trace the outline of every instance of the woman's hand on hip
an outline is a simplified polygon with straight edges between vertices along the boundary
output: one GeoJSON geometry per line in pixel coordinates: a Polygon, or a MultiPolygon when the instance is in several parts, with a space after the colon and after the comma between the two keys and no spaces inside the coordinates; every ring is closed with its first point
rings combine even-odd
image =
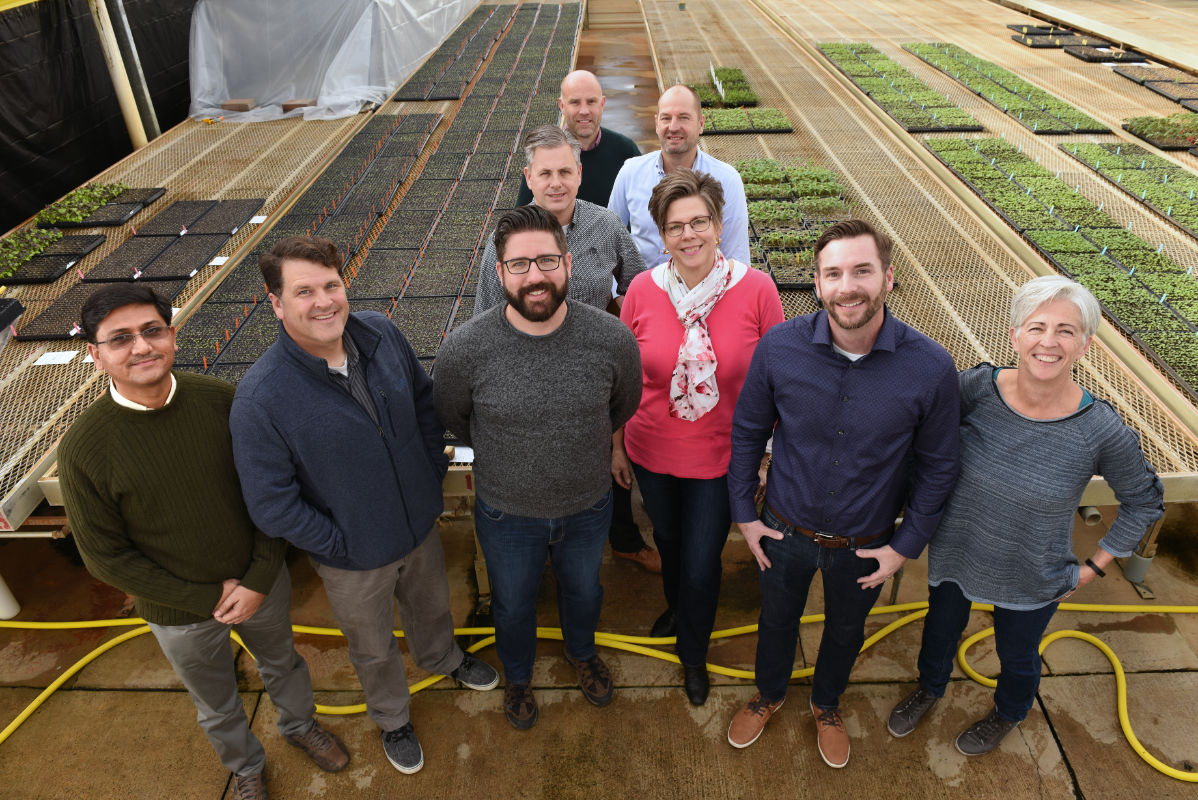
{"type": "Polygon", "coordinates": [[[879,548],[858,549],[855,554],[860,558],[870,558],[878,560],[879,568],[874,572],[857,580],[864,590],[879,586],[900,569],[908,558],[895,551],[889,544],[879,548]]]}

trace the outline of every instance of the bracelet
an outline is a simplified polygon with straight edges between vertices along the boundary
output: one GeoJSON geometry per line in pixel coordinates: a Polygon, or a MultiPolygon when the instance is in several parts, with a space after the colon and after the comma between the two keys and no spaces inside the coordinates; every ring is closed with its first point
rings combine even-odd
{"type": "Polygon", "coordinates": [[[1105,577],[1106,575],[1103,569],[1102,569],[1095,564],[1092,559],[1088,558],[1084,562],[1086,566],[1090,567],[1099,577],[1105,577]]]}

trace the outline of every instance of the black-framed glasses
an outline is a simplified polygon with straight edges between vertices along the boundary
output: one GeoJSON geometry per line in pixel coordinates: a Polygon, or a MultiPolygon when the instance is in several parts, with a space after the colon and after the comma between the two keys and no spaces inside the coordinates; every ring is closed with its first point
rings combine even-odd
{"type": "Polygon", "coordinates": [[[130,348],[139,336],[149,343],[157,343],[166,339],[171,331],[171,326],[150,326],[139,332],[124,333],[113,336],[106,340],[95,342],[96,346],[106,344],[113,349],[118,350],[130,348]]]}
{"type": "Polygon", "coordinates": [[[712,217],[708,215],[694,218],[688,222],[675,222],[666,224],[664,227],[665,234],[671,238],[675,238],[682,235],[685,227],[689,226],[696,234],[707,230],[712,225],[712,217]]]}
{"type": "Polygon", "coordinates": [[[532,264],[536,264],[537,268],[542,272],[550,272],[555,270],[562,264],[563,254],[544,254],[531,258],[515,258],[501,262],[510,274],[523,274],[528,272],[532,264]]]}

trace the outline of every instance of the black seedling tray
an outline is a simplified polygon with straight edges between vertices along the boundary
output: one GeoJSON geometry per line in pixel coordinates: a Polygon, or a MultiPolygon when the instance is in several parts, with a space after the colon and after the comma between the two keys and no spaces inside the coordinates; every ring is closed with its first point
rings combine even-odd
{"type": "Polygon", "coordinates": [[[238,199],[222,201],[192,225],[188,226],[188,234],[220,234],[231,236],[237,232],[241,226],[248,222],[264,203],[264,199],[238,199]]]}
{"type": "MultiPolygon", "coordinates": [[[[106,284],[88,283],[80,283],[68,290],[40,314],[20,329],[15,338],[22,341],[66,340],[83,335],[77,330],[73,337],[72,331],[78,323],[82,306],[88,298],[106,284]]],[[[186,281],[156,283],[153,288],[163,298],[171,300],[181,292],[186,285],[186,281]]]]}
{"type": "Polygon", "coordinates": [[[72,255],[80,258],[94,250],[106,241],[106,236],[102,234],[92,235],[67,235],[52,243],[37,255],[46,256],[72,255]]]}
{"type": "Polygon", "coordinates": [[[160,213],[146,224],[137,229],[137,236],[177,236],[181,234],[184,228],[188,228],[198,220],[215,205],[217,201],[207,200],[199,201],[177,201],[160,213]]]}
{"type": "Polygon", "coordinates": [[[1162,150],[1171,151],[1181,151],[1190,149],[1191,144],[1187,143],[1176,144],[1168,143],[1150,138],[1131,130],[1126,124],[1122,124],[1123,129],[1140,139],[1149,143],[1162,150]]]}

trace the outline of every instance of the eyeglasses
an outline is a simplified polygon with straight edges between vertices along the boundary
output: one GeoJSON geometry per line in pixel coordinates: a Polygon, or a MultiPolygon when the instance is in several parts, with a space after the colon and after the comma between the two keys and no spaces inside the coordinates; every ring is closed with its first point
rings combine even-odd
{"type": "Polygon", "coordinates": [[[562,262],[563,254],[544,254],[533,258],[515,258],[501,262],[510,274],[523,274],[528,272],[532,264],[536,264],[540,272],[550,272],[556,270],[562,262]]]}
{"type": "Polygon", "coordinates": [[[712,216],[701,216],[693,219],[688,222],[677,222],[669,223],[664,226],[664,231],[667,236],[674,238],[682,235],[686,226],[689,226],[693,232],[698,233],[705,231],[712,225],[712,216]]]}
{"type": "Polygon", "coordinates": [[[172,329],[170,326],[151,326],[138,333],[125,333],[112,336],[108,340],[98,341],[94,344],[99,345],[108,344],[113,350],[123,350],[131,347],[139,336],[149,343],[155,343],[165,340],[172,329]]]}

